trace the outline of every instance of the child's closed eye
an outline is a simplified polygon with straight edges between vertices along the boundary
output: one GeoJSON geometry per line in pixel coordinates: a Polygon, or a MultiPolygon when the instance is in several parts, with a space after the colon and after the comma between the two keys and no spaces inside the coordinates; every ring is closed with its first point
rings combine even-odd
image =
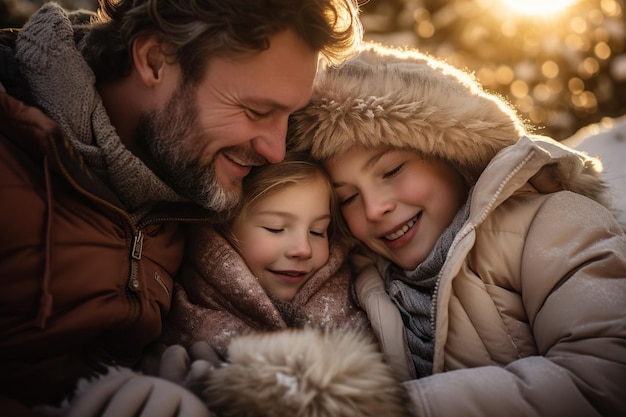
{"type": "Polygon", "coordinates": [[[359,194],[354,194],[345,198],[340,198],[339,204],[340,206],[344,206],[348,205],[353,201],[355,200],[358,195],[359,194]]]}
{"type": "Polygon", "coordinates": [[[393,169],[384,173],[383,178],[389,178],[394,176],[401,172],[403,169],[405,164],[403,163],[393,169]]]}
{"type": "Polygon", "coordinates": [[[281,228],[279,228],[264,227],[262,228],[268,231],[268,232],[276,234],[280,233],[285,230],[281,228]]]}

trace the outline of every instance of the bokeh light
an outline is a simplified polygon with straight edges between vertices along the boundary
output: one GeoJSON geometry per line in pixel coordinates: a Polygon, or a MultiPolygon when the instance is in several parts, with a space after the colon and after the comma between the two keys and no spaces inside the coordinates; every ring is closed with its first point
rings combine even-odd
{"type": "Polygon", "coordinates": [[[535,15],[539,17],[549,18],[555,13],[565,12],[567,8],[574,4],[577,0],[495,0],[491,2],[493,7],[497,7],[503,5],[512,12],[522,15],[535,15]]]}
{"type": "Polygon", "coordinates": [[[539,128],[538,132],[562,139],[569,137],[582,127],[605,118],[626,115],[626,26],[624,0],[371,0],[362,5],[366,39],[404,46],[412,46],[457,66],[472,71],[485,87],[508,99],[524,117],[539,128]]]}

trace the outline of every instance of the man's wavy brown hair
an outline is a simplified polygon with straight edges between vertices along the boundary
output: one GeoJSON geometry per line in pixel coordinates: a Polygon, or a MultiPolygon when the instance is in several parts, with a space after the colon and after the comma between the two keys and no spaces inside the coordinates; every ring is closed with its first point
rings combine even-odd
{"type": "Polygon", "coordinates": [[[131,51],[133,41],[138,35],[155,34],[161,39],[174,60],[180,64],[183,74],[183,81],[198,83],[205,71],[208,59],[212,56],[241,55],[261,51],[269,47],[269,37],[287,29],[293,30],[329,64],[337,64],[352,56],[361,40],[363,30],[358,15],[358,0],[100,0],[100,8],[93,22],[93,28],[85,40],[84,54],[99,81],[114,79],[126,75],[132,66],[131,51]]]}

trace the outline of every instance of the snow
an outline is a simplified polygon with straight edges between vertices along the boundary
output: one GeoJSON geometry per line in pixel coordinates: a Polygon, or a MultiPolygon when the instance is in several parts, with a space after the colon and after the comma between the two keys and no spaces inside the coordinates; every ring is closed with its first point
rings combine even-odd
{"type": "Polygon", "coordinates": [[[591,156],[599,157],[603,165],[602,177],[607,183],[608,191],[616,218],[626,231],[626,116],[615,119],[605,119],[601,123],[590,125],[580,130],[573,136],[562,142],[567,145],[587,153],[591,156]]]}
{"type": "Polygon", "coordinates": [[[288,389],[285,393],[285,396],[291,396],[296,394],[298,390],[298,381],[297,377],[284,374],[281,371],[276,374],[277,385],[288,387],[288,389]]]}
{"type": "Polygon", "coordinates": [[[622,55],[615,58],[611,66],[611,74],[615,80],[623,81],[626,80],[626,55],[622,55]]]}

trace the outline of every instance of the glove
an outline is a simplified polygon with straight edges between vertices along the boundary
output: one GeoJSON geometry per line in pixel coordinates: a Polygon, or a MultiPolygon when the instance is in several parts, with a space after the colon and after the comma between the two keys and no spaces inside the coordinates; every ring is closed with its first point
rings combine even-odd
{"type": "Polygon", "coordinates": [[[142,375],[125,368],[112,368],[108,374],[94,381],[84,382],[76,398],[70,404],[68,417],[74,417],[210,417],[209,411],[199,398],[187,389],[163,378],[142,375]]]}
{"type": "Polygon", "coordinates": [[[203,341],[195,342],[187,351],[182,345],[173,345],[164,350],[161,357],[160,365],[158,375],[175,383],[181,384],[188,378],[192,363],[198,361],[204,362],[206,367],[210,369],[215,369],[221,367],[223,362],[207,342],[203,341]]]}
{"type": "Polygon", "coordinates": [[[210,372],[221,367],[224,363],[206,341],[200,341],[195,343],[187,351],[182,345],[173,345],[167,348],[162,354],[159,372],[159,376],[168,380],[176,383],[185,387],[200,397],[203,397],[203,393],[207,386],[210,372]]]}

